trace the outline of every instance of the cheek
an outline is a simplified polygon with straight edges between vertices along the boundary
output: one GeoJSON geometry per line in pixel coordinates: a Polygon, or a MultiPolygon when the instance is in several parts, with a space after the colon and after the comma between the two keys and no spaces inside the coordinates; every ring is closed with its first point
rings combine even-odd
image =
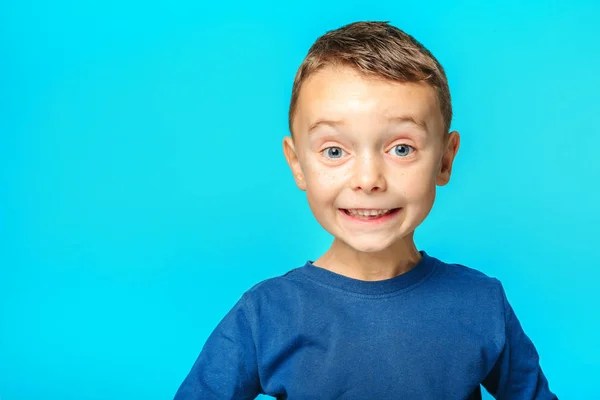
{"type": "Polygon", "coordinates": [[[309,172],[306,178],[307,188],[306,192],[308,203],[314,214],[318,219],[322,216],[327,213],[327,210],[331,210],[331,206],[335,205],[339,195],[342,191],[344,184],[344,177],[338,173],[335,173],[331,171],[307,171],[309,172]]]}
{"type": "Polygon", "coordinates": [[[326,169],[321,166],[307,165],[306,172],[306,179],[308,188],[314,190],[326,193],[334,192],[343,185],[347,178],[347,177],[343,170],[337,169],[326,169]]]}
{"type": "Polygon", "coordinates": [[[313,204],[319,203],[322,204],[334,202],[337,191],[334,186],[335,179],[329,175],[320,173],[322,174],[317,174],[311,175],[310,179],[307,179],[307,190],[306,190],[308,201],[313,204]]]}
{"type": "Polygon", "coordinates": [[[402,187],[401,191],[403,192],[407,199],[416,201],[421,200],[430,199],[435,196],[436,190],[435,179],[435,175],[432,170],[429,169],[425,170],[421,169],[409,174],[405,174],[404,178],[401,183],[402,187]]]}

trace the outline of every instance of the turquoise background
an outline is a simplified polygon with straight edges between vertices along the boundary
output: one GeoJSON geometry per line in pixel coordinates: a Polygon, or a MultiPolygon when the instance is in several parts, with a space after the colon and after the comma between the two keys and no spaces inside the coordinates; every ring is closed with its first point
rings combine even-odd
{"type": "Polygon", "coordinates": [[[600,4],[592,1],[553,1],[528,5],[515,1],[494,2],[306,1],[301,3],[169,1],[3,1],[0,5],[0,400],[50,399],[73,400],[171,399],[213,328],[247,288],[264,279],[283,273],[324,252],[331,240],[313,219],[302,192],[296,189],[281,152],[293,75],[312,42],[326,31],[356,20],[388,20],[418,38],[437,56],[448,72],[455,112],[453,127],[463,134],[451,184],[439,190],[436,206],[416,235],[418,247],[446,261],[467,264],[501,280],[526,331],[536,345],[552,389],[563,399],[595,399],[600,368],[599,223],[599,179],[600,4]]]}

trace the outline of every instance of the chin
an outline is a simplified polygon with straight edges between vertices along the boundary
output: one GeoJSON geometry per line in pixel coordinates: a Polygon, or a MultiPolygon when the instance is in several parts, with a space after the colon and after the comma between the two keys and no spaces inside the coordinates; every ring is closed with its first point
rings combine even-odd
{"type": "Polygon", "coordinates": [[[347,245],[353,249],[358,252],[367,253],[376,253],[384,251],[390,248],[394,243],[380,240],[365,240],[355,239],[353,240],[343,240],[347,245]]]}

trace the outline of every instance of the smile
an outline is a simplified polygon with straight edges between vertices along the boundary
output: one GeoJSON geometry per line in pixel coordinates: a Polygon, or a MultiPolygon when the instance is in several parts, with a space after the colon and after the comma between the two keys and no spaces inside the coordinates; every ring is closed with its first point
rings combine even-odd
{"type": "Polygon", "coordinates": [[[345,209],[344,211],[348,214],[353,216],[370,217],[374,217],[384,215],[389,213],[393,209],[371,209],[373,210],[365,209],[345,209]]]}
{"type": "Polygon", "coordinates": [[[340,209],[342,213],[355,220],[375,222],[382,222],[390,218],[400,210],[400,208],[393,208],[391,209],[340,209]]]}

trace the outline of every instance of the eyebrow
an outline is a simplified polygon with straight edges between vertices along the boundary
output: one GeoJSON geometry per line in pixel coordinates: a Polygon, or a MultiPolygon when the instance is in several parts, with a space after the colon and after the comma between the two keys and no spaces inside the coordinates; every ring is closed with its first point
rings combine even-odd
{"type": "Polygon", "coordinates": [[[311,124],[308,130],[308,133],[311,133],[318,128],[324,126],[328,126],[333,128],[337,128],[338,126],[343,125],[343,121],[323,120],[319,120],[312,124],[311,124]]]}
{"type": "Polygon", "coordinates": [[[387,118],[390,123],[404,124],[405,123],[414,125],[420,128],[425,131],[427,131],[427,127],[424,121],[419,120],[415,118],[412,116],[395,116],[387,118]]]}
{"type": "MultiPolygon", "coordinates": [[[[392,124],[409,124],[414,125],[420,128],[425,131],[427,131],[427,127],[425,123],[411,116],[393,116],[387,118],[388,122],[392,124]]],[[[318,128],[324,126],[328,126],[334,128],[334,129],[345,123],[340,120],[319,120],[310,125],[308,132],[309,134],[318,128]]]]}

